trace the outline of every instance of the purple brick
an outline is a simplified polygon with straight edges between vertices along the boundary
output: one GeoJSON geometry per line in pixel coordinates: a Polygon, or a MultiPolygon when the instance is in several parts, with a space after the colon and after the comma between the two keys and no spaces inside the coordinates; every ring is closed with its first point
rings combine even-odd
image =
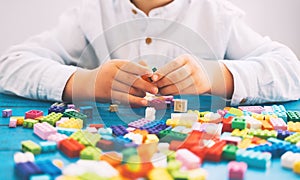
{"type": "Polygon", "coordinates": [[[151,122],[151,121],[144,118],[142,118],[136,121],[131,122],[127,125],[130,127],[139,128],[150,122],[151,122]]]}
{"type": "Polygon", "coordinates": [[[117,126],[111,126],[111,128],[113,132],[114,135],[119,136],[123,136],[128,133],[128,132],[125,127],[120,125],[115,125],[117,126]]]}
{"type": "Polygon", "coordinates": [[[6,110],[2,110],[2,117],[11,117],[12,115],[12,109],[4,109],[6,110]]]}
{"type": "Polygon", "coordinates": [[[21,179],[29,179],[30,177],[30,176],[38,174],[43,174],[42,170],[34,163],[32,162],[26,162],[24,163],[17,163],[15,167],[15,171],[16,173],[20,178],[21,179]]]}
{"type": "Polygon", "coordinates": [[[279,130],[277,132],[277,139],[279,139],[283,140],[287,137],[293,134],[294,134],[294,132],[279,130]]]}
{"type": "Polygon", "coordinates": [[[75,109],[75,105],[73,104],[68,104],[67,107],[69,109],[75,109]]]}

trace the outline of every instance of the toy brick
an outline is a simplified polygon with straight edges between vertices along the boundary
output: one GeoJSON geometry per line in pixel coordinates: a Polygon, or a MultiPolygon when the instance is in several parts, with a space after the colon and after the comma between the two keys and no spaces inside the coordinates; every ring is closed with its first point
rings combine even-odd
{"type": "Polygon", "coordinates": [[[112,112],[118,112],[118,105],[116,104],[111,104],[109,107],[109,111],[112,112]]]}
{"type": "Polygon", "coordinates": [[[295,144],[299,142],[300,140],[300,134],[298,131],[297,133],[293,133],[295,134],[289,136],[284,139],[284,140],[289,142],[293,144],[295,144]]]}
{"type": "Polygon", "coordinates": [[[238,144],[238,148],[241,149],[245,149],[251,146],[252,144],[252,140],[249,138],[245,138],[238,144]]]}
{"type": "Polygon", "coordinates": [[[232,121],[234,118],[235,117],[230,117],[228,118],[224,118],[222,119],[223,125],[222,132],[232,132],[233,128],[232,130],[232,121]]]}
{"type": "Polygon", "coordinates": [[[262,129],[265,130],[274,130],[273,126],[268,122],[270,121],[264,120],[260,120],[260,121],[262,124],[262,129]]]}
{"type": "Polygon", "coordinates": [[[222,161],[221,160],[223,149],[226,144],[226,142],[224,141],[218,141],[220,142],[216,142],[213,146],[208,149],[205,156],[205,160],[216,162],[222,161]]]}
{"type": "Polygon", "coordinates": [[[240,106],[237,108],[243,111],[247,111],[259,114],[263,111],[264,111],[264,108],[261,106],[240,106]]]}
{"type": "Polygon", "coordinates": [[[95,127],[97,129],[105,127],[104,126],[104,124],[89,124],[88,128],[89,127],[95,127]]]}
{"type": "Polygon", "coordinates": [[[9,125],[7,125],[11,128],[13,128],[17,127],[17,119],[11,118],[10,117],[9,125]]]}
{"type": "Polygon", "coordinates": [[[60,119],[63,115],[61,113],[57,113],[53,112],[49,114],[48,115],[43,117],[42,120],[42,122],[46,122],[53,126],[55,126],[57,121],[61,120],[60,119]]]}
{"type": "Polygon", "coordinates": [[[65,112],[62,114],[66,117],[78,119],[82,119],[83,121],[87,120],[87,116],[84,114],[80,113],[76,111],[68,111],[70,112],[65,112]]]}
{"type": "Polygon", "coordinates": [[[28,152],[22,153],[24,152],[18,152],[14,153],[14,160],[15,164],[20,163],[30,162],[34,162],[35,160],[34,154],[30,152],[26,151],[28,152]]]}
{"type": "Polygon", "coordinates": [[[271,125],[273,126],[274,130],[287,130],[287,125],[283,119],[281,118],[271,118],[270,121],[271,125]]]}
{"type": "Polygon", "coordinates": [[[7,118],[12,116],[12,109],[6,109],[2,110],[2,117],[7,118]]]}
{"type": "Polygon", "coordinates": [[[246,150],[250,150],[262,152],[267,152],[273,155],[271,156],[274,158],[280,157],[284,152],[285,154],[285,150],[283,145],[279,144],[271,144],[273,145],[265,144],[261,144],[263,145],[254,146],[256,147],[249,148],[246,150]]]}
{"type": "Polygon", "coordinates": [[[295,162],[300,161],[300,153],[294,153],[290,151],[289,151],[285,153],[281,156],[281,166],[285,168],[292,169],[295,162]]]}
{"type": "Polygon", "coordinates": [[[68,104],[67,107],[67,109],[75,109],[76,108],[74,104],[68,104]]]}
{"type": "Polygon", "coordinates": [[[187,112],[188,101],[185,99],[175,99],[173,100],[174,104],[174,112],[187,112]]]}
{"type": "Polygon", "coordinates": [[[100,140],[101,136],[98,134],[94,134],[87,131],[78,131],[74,133],[69,137],[76,140],[85,146],[95,146],[98,141],[100,140]]]}
{"type": "Polygon", "coordinates": [[[117,126],[113,126],[109,127],[112,129],[114,135],[119,136],[123,136],[128,133],[128,132],[125,127],[120,125],[115,125],[117,126]]]}
{"type": "Polygon", "coordinates": [[[83,120],[81,119],[75,118],[71,118],[59,124],[58,127],[67,128],[78,129],[82,129],[83,127],[83,120]]]}
{"type": "Polygon", "coordinates": [[[300,160],[296,161],[293,165],[293,172],[297,174],[300,174],[300,160]]]}
{"type": "Polygon", "coordinates": [[[112,141],[107,140],[103,139],[102,139],[98,141],[96,145],[97,147],[104,151],[110,151],[114,149],[114,142],[112,141]]]}
{"type": "Polygon", "coordinates": [[[193,153],[186,149],[180,149],[176,151],[176,159],[182,162],[182,165],[187,169],[195,169],[200,167],[201,165],[201,159],[193,153]]]}
{"type": "Polygon", "coordinates": [[[37,110],[29,110],[31,111],[27,111],[25,114],[25,119],[35,119],[35,118],[43,116],[43,111],[37,110]]]}
{"type": "Polygon", "coordinates": [[[52,134],[56,134],[57,132],[55,128],[46,122],[42,122],[44,123],[38,123],[34,124],[34,134],[35,134],[41,138],[41,139],[46,140],[48,136],[52,134]]]}
{"type": "Polygon", "coordinates": [[[300,122],[294,122],[290,121],[287,123],[287,127],[288,131],[293,132],[300,132],[300,122]]]}
{"type": "Polygon", "coordinates": [[[141,118],[141,119],[131,122],[128,124],[129,127],[140,128],[147,124],[148,123],[152,121],[144,118],[141,118]]]}
{"type": "Polygon", "coordinates": [[[51,180],[52,179],[51,175],[45,174],[39,174],[35,175],[31,175],[30,177],[30,180],[51,180]]]}
{"type": "Polygon", "coordinates": [[[14,120],[12,121],[16,120],[17,122],[17,126],[22,126],[24,121],[24,117],[20,116],[12,116],[11,115],[10,120],[14,120]]]}
{"type": "Polygon", "coordinates": [[[104,161],[105,161],[111,165],[111,166],[115,167],[121,164],[122,160],[122,156],[120,154],[113,151],[108,152],[103,154],[101,154],[103,155],[99,158],[104,161]]]}
{"type": "Polygon", "coordinates": [[[271,160],[272,156],[270,153],[263,152],[255,152],[257,151],[239,149],[236,153],[236,161],[248,163],[246,164],[250,167],[252,167],[264,169],[269,168],[271,164],[271,160]]]}
{"type": "Polygon", "coordinates": [[[23,122],[23,127],[26,128],[33,128],[34,126],[34,124],[38,123],[38,121],[33,119],[25,119],[23,122]]]}
{"type": "Polygon", "coordinates": [[[257,120],[252,117],[248,116],[247,116],[243,118],[247,119],[246,120],[247,126],[247,128],[252,129],[260,129],[262,128],[262,124],[261,121],[257,120]]]}
{"type": "Polygon", "coordinates": [[[85,148],[80,152],[80,159],[95,160],[100,160],[100,155],[101,157],[102,152],[99,148],[90,146],[89,146],[85,148]]]}
{"type": "Polygon", "coordinates": [[[155,120],[155,115],[156,111],[154,107],[147,107],[145,110],[145,119],[152,121],[155,120]]]}
{"type": "Polygon", "coordinates": [[[182,166],[182,162],[175,159],[171,159],[173,160],[168,160],[167,169],[169,172],[172,172],[180,170],[180,169],[182,166]]]}
{"type": "Polygon", "coordinates": [[[175,132],[168,130],[163,130],[161,131],[160,131],[158,135],[160,139],[160,142],[169,142],[173,140],[177,140],[182,141],[188,136],[186,134],[182,134],[182,133],[175,132]]]}
{"type": "Polygon", "coordinates": [[[251,130],[247,129],[238,130],[240,129],[235,129],[231,132],[231,136],[236,136],[246,138],[244,137],[249,137],[248,132],[251,130]]]}
{"type": "Polygon", "coordinates": [[[57,103],[52,104],[48,110],[48,114],[50,114],[54,112],[55,113],[63,113],[64,112],[66,108],[65,109],[65,104],[64,103],[60,103],[56,102],[57,103]]]}
{"type": "Polygon", "coordinates": [[[27,162],[23,163],[17,163],[15,166],[15,171],[17,175],[20,179],[29,179],[30,177],[30,176],[39,174],[43,174],[42,170],[34,163],[32,162],[27,162]]]}
{"type": "Polygon", "coordinates": [[[65,135],[69,136],[78,131],[79,129],[68,128],[56,127],[57,132],[61,134],[65,134],[65,135]]]}
{"type": "Polygon", "coordinates": [[[293,134],[294,134],[294,132],[286,131],[279,130],[277,131],[278,135],[277,133],[277,139],[279,139],[283,140],[287,137],[293,134]]]}
{"type": "Polygon", "coordinates": [[[288,111],[286,112],[288,120],[288,121],[299,122],[300,122],[300,112],[298,111],[288,111]]]}
{"type": "Polygon", "coordinates": [[[238,117],[243,116],[243,114],[242,110],[235,108],[231,107],[228,112],[230,114],[232,114],[238,117]]]}
{"type": "Polygon", "coordinates": [[[232,129],[241,129],[239,130],[244,129],[247,127],[246,120],[243,118],[241,118],[235,117],[232,122],[232,129]]]}
{"type": "Polygon", "coordinates": [[[235,145],[226,145],[223,147],[222,158],[222,159],[231,160],[235,160],[236,156],[236,152],[239,148],[235,145]]]}
{"type": "Polygon", "coordinates": [[[200,122],[205,123],[220,123],[222,122],[222,118],[220,114],[211,112],[208,113],[204,115],[204,117],[199,119],[200,122]]]}
{"type": "Polygon", "coordinates": [[[50,141],[42,141],[44,142],[40,142],[39,144],[41,148],[41,152],[43,153],[50,152],[55,152],[57,150],[57,146],[56,142],[50,141]]]}
{"type": "Polygon", "coordinates": [[[22,141],[21,143],[22,147],[22,151],[24,152],[28,152],[27,151],[34,153],[32,154],[40,154],[41,152],[41,147],[37,144],[30,140],[26,140],[28,141],[22,141]]]}
{"type": "Polygon", "coordinates": [[[284,106],[282,105],[272,105],[273,111],[276,112],[286,112],[286,110],[284,106]]]}
{"type": "Polygon", "coordinates": [[[73,139],[65,139],[60,141],[58,146],[61,151],[67,156],[71,158],[74,158],[79,157],[80,153],[80,151],[82,151],[85,147],[85,146],[81,144],[77,141],[73,139]]]}
{"type": "Polygon", "coordinates": [[[151,170],[148,174],[148,179],[151,180],[156,180],[160,179],[169,180],[173,180],[173,177],[169,174],[167,170],[163,168],[155,168],[151,170]]]}
{"type": "Polygon", "coordinates": [[[60,141],[65,139],[69,137],[64,134],[58,133],[55,134],[52,134],[47,137],[48,142],[49,141],[53,141],[57,143],[60,142],[60,141]]]}
{"type": "Polygon", "coordinates": [[[275,137],[276,138],[277,136],[277,132],[273,130],[269,131],[270,130],[263,130],[257,129],[259,130],[250,129],[252,130],[249,130],[248,134],[253,136],[258,137],[263,139],[267,139],[271,137],[275,137]]]}
{"type": "Polygon", "coordinates": [[[93,107],[91,106],[83,106],[79,108],[81,113],[87,116],[87,118],[91,119],[93,116],[93,107]]]}
{"type": "Polygon", "coordinates": [[[228,173],[229,179],[242,180],[244,179],[246,171],[247,171],[247,164],[243,162],[240,162],[232,161],[230,162],[229,162],[227,166],[228,168],[228,173]]]}
{"type": "Polygon", "coordinates": [[[54,177],[62,174],[61,170],[56,166],[49,160],[45,160],[41,161],[37,161],[36,164],[43,172],[50,175],[54,177]]]}

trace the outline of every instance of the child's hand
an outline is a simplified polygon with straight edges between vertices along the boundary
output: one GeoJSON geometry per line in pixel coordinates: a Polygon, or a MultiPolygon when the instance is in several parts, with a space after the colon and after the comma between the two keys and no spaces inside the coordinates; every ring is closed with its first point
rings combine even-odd
{"type": "Polygon", "coordinates": [[[98,68],[94,70],[90,70],[78,69],[73,76],[69,81],[65,89],[65,95],[68,91],[68,84],[72,82],[73,86],[73,97],[82,99],[91,98],[95,97],[97,101],[105,102],[110,101],[118,101],[122,103],[128,103],[141,106],[147,106],[147,101],[143,97],[145,96],[145,92],[149,92],[153,94],[158,93],[158,88],[153,84],[142,79],[141,76],[144,75],[152,76],[152,71],[146,67],[139,64],[135,63],[125,60],[112,60],[105,63],[98,68]]]}
{"type": "Polygon", "coordinates": [[[195,60],[192,56],[188,55],[183,55],[178,57],[161,68],[159,69],[153,74],[152,79],[159,89],[160,94],[164,95],[187,94],[199,94],[206,93],[210,92],[211,87],[210,84],[209,79],[205,70],[200,63],[195,60]]]}

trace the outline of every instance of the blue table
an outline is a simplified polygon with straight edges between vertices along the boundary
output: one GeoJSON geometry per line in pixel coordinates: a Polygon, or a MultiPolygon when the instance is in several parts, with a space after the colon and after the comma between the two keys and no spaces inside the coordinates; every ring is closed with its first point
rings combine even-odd
{"type": "MultiPolygon", "coordinates": [[[[8,180],[13,179],[17,179],[14,172],[13,154],[21,149],[21,141],[26,140],[32,140],[36,142],[42,141],[38,137],[34,135],[32,129],[26,129],[21,127],[13,128],[8,128],[9,118],[0,118],[0,130],[1,134],[0,139],[0,179],[4,179],[8,180]]],[[[131,121],[136,120],[139,118],[144,117],[144,108],[138,108],[131,110],[130,108],[123,106],[119,107],[119,113],[112,113],[108,111],[109,104],[91,103],[86,104],[92,104],[95,108],[93,119],[86,123],[103,123],[107,126],[116,125],[123,125],[131,121]]],[[[44,111],[46,113],[52,102],[30,100],[14,96],[4,95],[0,94],[0,112],[4,109],[9,108],[13,110],[13,116],[24,116],[25,112],[29,110],[35,109],[44,111]]],[[[280,159],[273,159],[271,167],[267,170],[261,170],[252,168],[248,168],[246,179],[299,179],[300,177],[290,170],[283,169],[280,165],[280,159]]],[[[220,108],[224,108],[228,104],[220,98],[211,96],[181,96],[180,98],[188,99],[189,104],[188,105],[189,109],[197,109],[203,111],[207,110],[211,111],[215,111],[220,108]]],[[[203,167],[208,173],[208,179],[227,179],[227,161],[223,161],[219,163],[204,162],[203,167]]],[[[42,154],[36,156],[36,160],[55,159],[59,158],[66,164],[77,161],[77,159],[70,159],[59,152],[42,154]]],[[[287,110],[300,110],[300,101],[292,101],[294,102],[279,103],[285,106],[287,110]]],[[[165,119],[170,117],[171,110],[167,110],[165,111],[157,111],[157,118],[165,119]]]]}

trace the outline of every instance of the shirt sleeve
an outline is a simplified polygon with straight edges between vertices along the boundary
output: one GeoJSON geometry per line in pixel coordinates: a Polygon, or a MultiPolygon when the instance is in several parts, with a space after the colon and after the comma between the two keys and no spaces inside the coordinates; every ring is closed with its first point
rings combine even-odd
{"type": "Polygon", "coordinates": [[[17,95],[29,98],[45,100],[61,101],[64,88],[69,78],[76,70],[76,66],[79,62],[81,55],[87,44],[86,39],[80,27],[79,18],[79,9],[71,9],[61,16],[59,25],[53,30],[45,32],[26,41],[22,44],[11,47],[9,50],[0,57],[0,92],[17,95]]]}
{"type": "Polygon", "coordinates": [[[248,104],[252,104],[270,102],[297,100],[300,98],[300,63],[295,54],[287,47],[277,42],[270,40],[270,38],[261,36],[245,24],[241,16],[235,19],[232,24],[230,36],[228,43],[225,60],[221,60],[225,64],[232,74],[234,79],[234,91],[230,105],[248,104]]]}

